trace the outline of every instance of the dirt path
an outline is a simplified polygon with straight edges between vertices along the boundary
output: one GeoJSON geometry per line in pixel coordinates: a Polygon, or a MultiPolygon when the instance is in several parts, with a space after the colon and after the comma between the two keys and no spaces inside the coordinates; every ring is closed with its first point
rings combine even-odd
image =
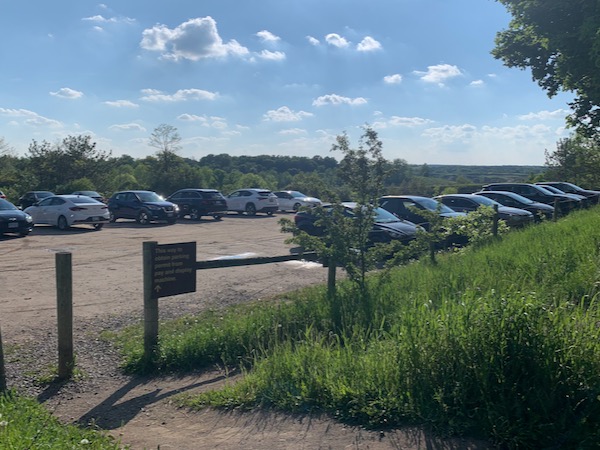
{"type": "MultiPolygon", "coordinates": [[[[488,449],[484,443],[459,440],[438,440],[417,429],[375,432],[347,426],[323,417],[289,415],[265,411],[244,412],[192,411],[177,408],[171,400],[175,394],[213,389],[235,380],[238,375],[225,373],[216,366],[213,370],[181,377],[143,378],[129,377],[120,373],[118,352],[97,337],[102,330],[115,330],[142,319],[142,241],[156,241],[160,244],[197,241],[197,260],[239,256],[275,256],[289,253],[290,246],[284,243],[286,236],[280,233],[277,218],[264,216],[248,217],[231,215],[221,220],[183,221],[175,225],[140,226],[132,222],[118,222],[98,231],[83,227],[62,232],[51,227],[38,227],[26,238],[0,238],[0,326],[5,347],[8,385],[35,396],[64,422],[85,424],[94,423],[134,449],[350,449],[488,449]],[[56,317],[55,254],[59,251],[71,251],[73,262],[74,337],[78,371],[84,375],[75,381],[43,385],[38,382],[56,363],[56,317]]],[[[160,299],[160,320],[250,301],[326,281],[326,269],[311,263],[290,262],[259,266],[199,271],[197,292],[160,299]]]]}

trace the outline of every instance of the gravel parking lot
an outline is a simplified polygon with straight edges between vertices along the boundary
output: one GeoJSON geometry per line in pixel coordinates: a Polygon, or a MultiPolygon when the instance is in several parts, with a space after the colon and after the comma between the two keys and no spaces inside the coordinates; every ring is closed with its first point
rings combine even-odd
{"type": "MultiPolygon", "coordinates": [[[[72,253],[74,322],[93,321],[102,316],[126,315],[142,317],[143,305],[142,266],[142,246],[144,241],[155,241],[162,244],[196,241],[198,261],[229,257],[272,256],[289,254],[292,246],[284,243],[288,235],[280,232],[277,216],[258,215],[253,217],[229,215],[220,221],[209,219],[199,221],[181,220],[176,225],[156,224],[142,226],[132,221],[121,220],[98,231],[83,225],[64,231],[51,227],[37,226],[29,236],[24,238],[4,237],[0,239],[0,328],[5,341],[18,341],[29,338],[39,330],[56,326],[55,253],[65,251],[72,253]]],[[[256,299],[310,284],[326,282],[326,270],[317,264],[293,262],[197,271],[197,292],[162,298],[160,304],[161,318],[196,312],[207,307],[217,307],[256,299]]]]}

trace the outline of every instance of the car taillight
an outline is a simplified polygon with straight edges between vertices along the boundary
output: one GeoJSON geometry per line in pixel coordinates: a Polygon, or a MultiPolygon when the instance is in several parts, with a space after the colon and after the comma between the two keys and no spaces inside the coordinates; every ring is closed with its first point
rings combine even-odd
{"type": "Polygon", "coordinates": [[[106,205],[104,205],[100,208],[103,209],[108,209],[108,206],[106,205]]]}
{"type": "Polygon", "coordinates": [[[72,211],[82,211],[87,209],[83,207],[79,207],[75,206],[77,207],[70,207],[69,209],[72,211]]]}

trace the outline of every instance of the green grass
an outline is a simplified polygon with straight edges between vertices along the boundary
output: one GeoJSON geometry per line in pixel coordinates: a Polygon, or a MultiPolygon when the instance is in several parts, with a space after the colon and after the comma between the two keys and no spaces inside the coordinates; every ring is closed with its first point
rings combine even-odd
{"type": "Polygon", "coordinates": [[[120,445],[111,437],[102,432],[88,428],[82,428],[71,425],[63,425],[47,411],[45,407],[33,399],[20,396],[11,392],[0,394],[0,448],[4,450],[19,450],[26,449],[30,450],[47,449],[59,450],[90,449],[104,450],[125,448],[120,445]]]}
{"type": "MultiPolygon", "coordinates": [[[[488,245],[438,257],[437,263],[417,262],[371,278],[369,299],[358,298],[352,287],[342,283],[338,290],[342,302],[344,331],[333,335],[326,293],[322,288],[307,290],[280,300],[277,304],[258,304],[161,325],[161,349],[157,367],[163,370],[185,370],[220,363],[241,363],[247,373],[243,380],[222,390],[184,399],[187,406],[253,407],[266,406],[296,411],[324,411],[343,420],[375,427],[419,424],[432,427],[442,433],[483,437],[508,448],[593,448],[600,439],[600,312],[597,295],[600,278],[600,241],[599,212],[597,208],[510,234],[488,245]],[[372,319],[368,327],[361,327],[360,304],[368,300],[372,319]]],[[[143,370],[140,333],[134,343],[130,335],[123,337],[129,370],[143,370]]]]}

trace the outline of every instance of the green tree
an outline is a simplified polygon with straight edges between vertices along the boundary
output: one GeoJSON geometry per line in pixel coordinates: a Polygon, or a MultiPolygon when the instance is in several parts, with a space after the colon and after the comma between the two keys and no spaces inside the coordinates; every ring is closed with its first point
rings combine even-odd
{"type": "Polygon", "coordinates": [[[569,181],[587,188],[594,189],[600,186],[600,144],[597,139],[588,138],[578,134],[572,136],[558,141],[556,150],[552,152],[545,152],[547,170],[544,178],[552,180],[560,180],[569,181]]]}
{"type": "Polygon", "coordinates": [[[157,157],[161,164],[161,170],[168,171],[172,166],[174,162],[178,157],[178,153],[181,149],[181,138],[176,127],[166,124],[159,124],[153,131],[149,139],[148,144],[157,149],[157,157]]]}
{"type": "Polygon", "coordinates": [[[530,68],[533,80],[552,97],[560,91],[575,92],[576,98],[570,105],[573,112],[567,119],[568,123],[590,136],[596,134],[600,126],[600,36],[598,30],[600,19],[600,9],[596,0],[497,0],[504,5],[512,16],[509,28],[498,33],[496,37],[496,45],[492,52],[494,57],[501,60],[507,67],[530,68]]]}

